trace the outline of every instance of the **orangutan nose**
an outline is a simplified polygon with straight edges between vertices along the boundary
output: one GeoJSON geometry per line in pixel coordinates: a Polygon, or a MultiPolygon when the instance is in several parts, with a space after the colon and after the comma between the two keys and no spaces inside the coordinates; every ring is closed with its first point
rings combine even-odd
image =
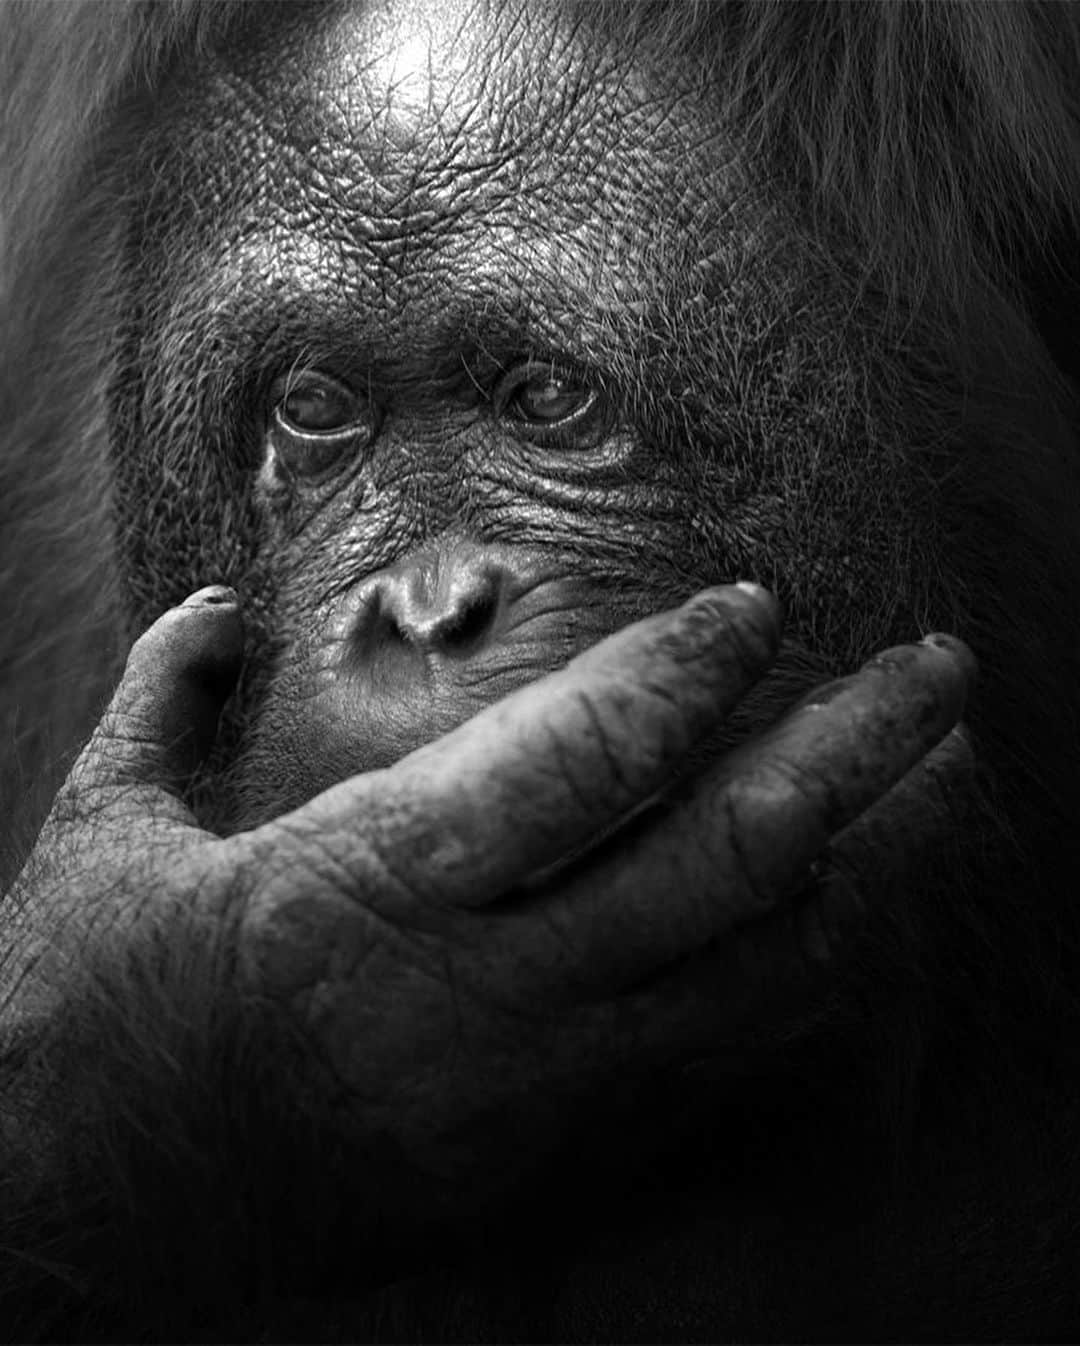
{"type": "Polygon", "coordinates": [[[394,567],[372,577],[361,587],[356,637],[364,653],[375,656],[395,645],[406,645],[424,653],[455,657],[473,654],[489,643],[496,633],[510,587],[508,572],[495,558],[478,549],[416,552],[394,567]]]}

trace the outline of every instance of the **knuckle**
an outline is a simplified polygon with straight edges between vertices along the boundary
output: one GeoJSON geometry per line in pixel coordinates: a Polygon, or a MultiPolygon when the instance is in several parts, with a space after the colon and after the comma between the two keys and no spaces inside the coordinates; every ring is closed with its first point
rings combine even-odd
{"type": "Polygon", "coordinates": [[[727,843],[735,864],[736,882],[751,898],[755,912],[763,913],[772,910],[784,892],[823,847],[842,821],[842,811],[827,784],[818,774],[787,758],[773,758],[758,762],[728,782],[722,797],[727,843]]]}
{"type": "Polygon", "coordinates": [[[614,684],[599,691],[580,687],[575,694],[571,718],[546,725],[547,757],[561,791],[579,817],[605,816],[625,810],[661,786],[686,753],[691,739],[687,710],[666,685],[652,683],[614,684]]]}
{"type": "MultiPolygon", "coordinates": [[[[634,724],[627,700],[618,696],[606,698],[598,697],[584,689],[578,692],[577,707],[582,725],[581,741],[588,750],[584,754],[574,751],[574,742],[567,736],[552,734],[552,741],[568,785],[579,785],[581,794],[586,797],[597,788],[611,788],[624,792],[632,792],[636,784],[635,757],[640,765],[642,744],[639,722],[634,724]]],[[[657,697],[658,703],[666,708],[667,702],[662,695],[657,697]]]]}

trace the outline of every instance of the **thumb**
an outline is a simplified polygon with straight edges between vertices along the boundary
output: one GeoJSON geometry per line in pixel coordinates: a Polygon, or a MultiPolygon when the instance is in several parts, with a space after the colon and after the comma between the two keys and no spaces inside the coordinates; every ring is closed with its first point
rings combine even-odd
{"type": "Polygon", "coordinates": [[[118,688],[68,781],[79,797],[79,807],[110,807],[121,800],[127,813],[172,801],[171,814],[197,766],[203,761],[215,739],[220,712],[237,679],[242,661],[243,629],[236,592],[224,586],[212,586],[198,591],[162,616],[133,644],[118,688]]]}

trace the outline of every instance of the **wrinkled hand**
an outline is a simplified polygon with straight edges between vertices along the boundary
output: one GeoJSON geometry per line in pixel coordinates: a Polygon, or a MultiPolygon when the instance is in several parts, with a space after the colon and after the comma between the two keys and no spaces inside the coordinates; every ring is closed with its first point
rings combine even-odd
{"type": "MultiPolygon", "coordinates": [[[[517,1100],[550,1098],[622,1065],[674,1063],[737,1031],[777,995],[830,965],[839,936],[864,905],[856,883],[807,884],[810,865],[834,838],[858,852],[861,828],[870,828],[876,864],[941,823],[932,783],[968,768],[969,752],[958,722],[972,663],[963,645],[943,638],[891,650],[853,676],[823,688],[766,733],[734,750],[698,780],[663,799],[694,745],[713,732],[776,655],[779,638],[776,604],[756,586],[715,589],[618,633],[390,768],[344,781],[295,811],[248,833],[222,840],[200,829],[181,798],[184,784],[209,747],[241,659],[242,624],[232,591],[207,589],[164,615],[133,647],[120,688],[63,789],[15,894],[23,925],[54,931],[41,912],[64,907],[86,940],[134,941],[154,913],[176,903],[206,914],[206,939],[229,924],[243,989],[287,1012],[328,1065],[361,1130],[387,1137],[435,1168],[467,1162],[469,1123],[517,1100]]],[[[23,981],[33,985],[31,959],[24,955],[23,981]]]]}

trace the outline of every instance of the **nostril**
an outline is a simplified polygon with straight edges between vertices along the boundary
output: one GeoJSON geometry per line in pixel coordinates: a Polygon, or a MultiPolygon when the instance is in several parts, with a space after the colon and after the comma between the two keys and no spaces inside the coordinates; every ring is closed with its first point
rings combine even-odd
{"type": "Polygon", "coordinates": [[[380,640],[387,643],[396,644],[413,644],[413,637],[407,627],[390,610],[381,614],[380,620],[377,630],[380,640]]]}
{"type": "Polygon", "coordinates": [[[508,593],[507,576],[499,566],[468,564],[448,565],[440,569],[414,561],[372,578],[358,593],[350,648],[361,660],[410,653],[458,658],[474,654],[494,638],[508,593]]]}
{"type": "Polygon", "coordinates": [[[494,624],[498,606],[498,592],[493,588],[486,592],[472,595],[463,601],[440,621],[434,634],[436,644],[448,652],[461,652],[478,644],[487,636],[494,624]]]}
{"type": "Polygon", "coordinates": [[[363,659],[371,659],[380,651],[417,645],[417,636],[408,612],[402,610],[404,606],[387,586],[381,583],[367,588],[361,593],[350,639],[353,651],[363,659]]]}

